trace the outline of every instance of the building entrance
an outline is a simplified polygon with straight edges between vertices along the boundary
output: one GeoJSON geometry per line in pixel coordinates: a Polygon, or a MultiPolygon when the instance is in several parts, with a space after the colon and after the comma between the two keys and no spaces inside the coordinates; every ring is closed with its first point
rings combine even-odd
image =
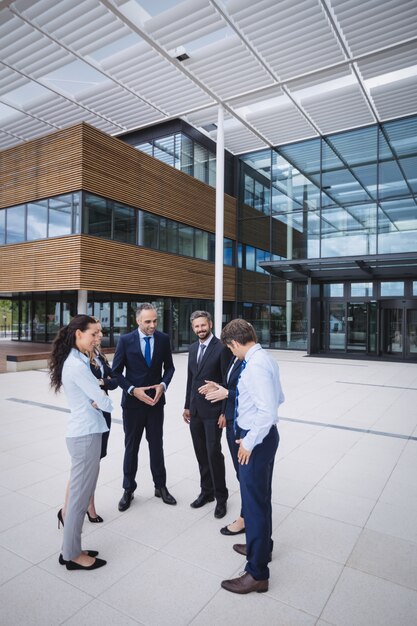
{"type": "Polygon", "coordinates": [[[381,303],[381,351],[383,355],[395,357],[401,359],[417,358],[417,307],[415,302],[406,302],[388,301],[381,303]]]}
{"type": "Polygon", "coordinates": [[[375,354],[377,342],[377,304],[374,302],[363,303],[342,302],[338,303],[329,303],[327,309],[326,331],[327,339],[324,343],[324,349],[330,351],[339,351],[360,353],[367,354],[375,354]]]}

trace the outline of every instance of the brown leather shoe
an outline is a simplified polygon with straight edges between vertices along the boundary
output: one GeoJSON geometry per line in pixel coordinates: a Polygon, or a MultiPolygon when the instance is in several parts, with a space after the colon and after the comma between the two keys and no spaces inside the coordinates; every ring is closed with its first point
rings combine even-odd
{"type": "MultiPolygon", "coordinates": [[[[238,553],[244,556],[247,556],[246,544],[234,544],[233,547],[234,550],[238,553]]],[[[268,562],[271,562],[272,560],[272,553],[270,553],[268,562]]]]}
{"type": "Polygon", "coordinates": [[[268,591],[269,584],[269,580],[257,580],[252,577],[247,571],[241,576],[235,579],[225,580],[221,582],[221,587],[228,591],[235,593],[242,594],[246,594],[251,592],[255,592],[262,593],[268,591]]]}

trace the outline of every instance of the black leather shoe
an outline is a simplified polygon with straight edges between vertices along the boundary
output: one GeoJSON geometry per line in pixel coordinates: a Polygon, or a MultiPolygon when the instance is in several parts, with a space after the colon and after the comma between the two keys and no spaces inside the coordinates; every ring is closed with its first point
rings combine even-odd
{"type": "Polygon", "coordinates": [[[176,499],[170,494],[166,487],[162,487],[158,489],[156,487],[155,490],[155,496],[159,498],[162,498],[163,502],[170,505],[176,505],[177,503],[176,499]]]}
{"type": "Polygon", "coordinates": [[[195,508],[199,508],[203,506],[207,503],[215,501],[213,496],[209,496],[205,494],[201,493],[190,505],[190,507],[195,508]]]}
{"type": "Polygon", "coordinates": [[[219,519],[223,518],[226,514],[227,511],[227,507],[226,503],[217,503],[215,508],[214,515],[215,518],[219,519]]]}
{"type": "Polygon", "coordinates": [[[122,497],[120,501],[119,500],[118,508],[121,512],[126,510],[130,507],[131,501],[134,497],[133,492],[131,491],[125,490],[122,497]]]}
{"type": "Polygon", "coordinates": [[[227,525],[219,530],[222,535],[231,536],[245,533],[245,528],[240,529],[242,530],[235,531],[231,531],[228,527],[228,525],[227,525]]]}
{"type": "Polygon", "coordinates": [[[89,566],[84,566],[78,563],[71,561],[71,560],[66,562],[66,566],[67,570],[92,570],[97,569],[105,565],[108,562],[102,559],[96,558],[93,564],[89,566]]]}
{"type": "MultiPolygon", "coordinates": [[[[247,556],[247,551],[246,544],[234,544],[233,547],[234,550],[238,553],[244,556],[247,556]]],[[[268,562],[271,562],[272,560],[272,552],[270,552],[268,562]]]]}
{"type": "MultiPolygon", "coordinates": [[[[88,550],[87,552],[86,550],[86,554],[91,557],[95,557],[100,553],[97,551],[91,550],[88,550]]],[[[64,560],[62,554],[60,554],[59,557],[59,563],[62,565],[67,565],[65,564],[69,561],[64,560]]]]}

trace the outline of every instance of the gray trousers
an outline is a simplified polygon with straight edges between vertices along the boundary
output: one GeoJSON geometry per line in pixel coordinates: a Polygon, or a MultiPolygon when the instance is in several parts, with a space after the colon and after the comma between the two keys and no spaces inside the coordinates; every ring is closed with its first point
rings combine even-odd
{"type": "Polygon", "coordinates": [[[69,490],[69,496],[66,511],[62,549],[63,559],[71,560],[79,556],[82,551],[81,542],[81,532],[90,499],[95,490],[99,471],[102,436],[101,432],[78,437],[71,437],[66,439],[67,447],[71,457],[71,466],[69,490]]]}

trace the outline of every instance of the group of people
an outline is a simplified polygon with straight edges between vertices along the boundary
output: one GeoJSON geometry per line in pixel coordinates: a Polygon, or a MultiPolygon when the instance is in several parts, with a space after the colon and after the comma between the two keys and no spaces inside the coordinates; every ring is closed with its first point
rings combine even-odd
{"type": "MultiPolygon", "coordinates": [[[[234,544],[233,549],[247,558],[245,573],[240,577],[222,582],[222,588],[235,593],[263,592],[268,590],[269,568],[273,548],[272,531],[271,486],[275,454],[278,447],[277,410],[283,399],[277,363],[260,347],[253,326],[242,319],[234,319],[223,328],[220,339],[213,335],[211,314],[206,311],[195,311],[190,318],[191,326],[198,339],[189,348],[187,384],[183,418],[189,427],[200,474],[200,492],[190,505],[194,509],[216,500],[214,515],[218,520],[226,516],[228,495],[225,474],[225,462],[221,447],[222,432],[225,427],[229,448],[240,487],[242,504],[239,518],[219,531],[224,535],[246,534],[246,543],[234,544]]],[[[58,513],[58,524],[63,523],[64,536],[59,562],[68,569],[96,569],[106,564],[96,550],[81,550],[81,531],[85,516],[94,524],[104,521],[95,510],[94,495],[101,458],[106,454],[112,404],[107,392],[119,386],[123,389],[122,404],[125,449],[123,467],[123,493],[118,505],[119,511],[126,511],[131,505],[137,485],[136,479],[139,447],[144,432],[149,445],[150,466],[155,488],[154,494],[166,504],[175,505],[177,499],[168,491],[163,446],[163,433],[165,394],[175,372],[168,335],[157,330],[157,312],[152,304],[144,303],[136,311],[137,329],[120,337],[111,368],[100,349],[102,335],[100,321],[88,315],[77,315],[55,336],[50,363],[51,386],[56,391],[63,387],[71,410],[66,441],[71,458],[71,471],[64,505],[58,513]]]]}

